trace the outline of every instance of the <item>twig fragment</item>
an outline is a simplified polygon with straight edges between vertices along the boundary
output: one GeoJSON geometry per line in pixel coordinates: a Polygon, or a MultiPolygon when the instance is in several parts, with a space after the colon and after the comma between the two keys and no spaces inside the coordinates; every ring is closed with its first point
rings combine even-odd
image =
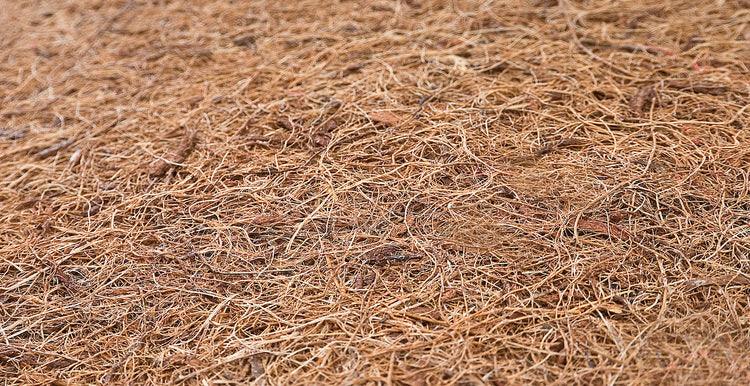
{"type": "Polygon", "coordinates": [[[179,164],[183,163],[193,150],[196,142],[196,132],[192,130],[186,129],[179,145],[165,158],[160,158],[154,161],[149,165],[148,172],[149,176],[157,178],[162,177],[174,166],[179,166],[179,164]]]}

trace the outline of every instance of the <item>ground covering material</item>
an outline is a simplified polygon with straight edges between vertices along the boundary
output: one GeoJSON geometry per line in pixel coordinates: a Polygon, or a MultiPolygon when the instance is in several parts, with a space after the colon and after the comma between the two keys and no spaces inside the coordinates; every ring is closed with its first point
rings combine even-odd
{"type": "Polygon", "coordinates": [[[385,1],[51,1],[0,0],[0,375],[6,384],[463,384],[747,384],[750,379],[750,6],[747,1],[447,1],[407,0],[385,1]]]}

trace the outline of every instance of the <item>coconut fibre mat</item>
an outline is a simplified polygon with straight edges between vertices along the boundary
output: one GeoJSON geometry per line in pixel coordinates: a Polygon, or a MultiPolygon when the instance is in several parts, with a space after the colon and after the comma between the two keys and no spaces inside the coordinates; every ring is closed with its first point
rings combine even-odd
{"type": "Polygon", "coordinates": [[[6,384],[411,384],[748,384],[750,378],[750,4],[746,1],[358,1],[1,1],[0,21],[0,376],[6,384]]]}

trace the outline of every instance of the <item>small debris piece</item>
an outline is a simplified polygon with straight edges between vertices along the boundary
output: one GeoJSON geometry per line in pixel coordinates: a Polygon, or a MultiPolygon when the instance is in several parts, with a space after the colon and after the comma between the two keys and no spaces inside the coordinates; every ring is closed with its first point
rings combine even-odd
{"type": "Polygon", "coordinates": [[[402,262],[418,258],[418,256],[404,252],[400,247],[393,245],[387,245],[389,246],[378,247],[366,253],[363,258],[364,263],[372,265],[381,266],[395,262],[402,262]]]}
{"type": "Polygon", "coordinates": [[[479,73],[490,74],[490,75],[499,74],[505,71],[509,67],[507,63],[507,61],[501,61],[492,64],[488,66],[481,68],[476,69],[479,73]]]}
{"type": "Polygon", "coordinates": [[[619,315],[624,313],[625,312],[624,308],[620,305],[615,303],[603,303],[605,304],[600,304],[597,308],[598,311],[603,312],[610,315],[619,315]]]}
{"type": "Polygon", "coordinates": [[[717,95],[723,95],[730,91],[729,87],[724,85],[710,84],[691,84],[687,82],[671,81],[665,84],[668,87],[673,88],[685,91],[690,91],[694,93],[700,94],[717,95]]]}
{"type": "Polygon", "coordinates": [[[340,72],[339,76],[341,77],[345,77],[354,73],[358,72],[363,68],[365,67],[365,63],[356,63],[358,64],[353,64],[348,66],[342,70],[340,72]]]}
{"type": "Polygon", "coordinates": [[[750,278],[742,275],[723,275],[716,278],[708,279],[702,279],[698,278],[686,280],[684,283],[686,287],[690,290],[700,287],[707,286],[716,286],[720,287],[731,286],[750,286],[750,278]]]}
{"type": "Polygon", "coordinates": [[[196,49],[190,50],[186,53],[191,56],[200,59],[208,59],[212,58],[213,54],[213,51],[209,49],[203,48],[198,48],[196,49]]]}
{"type": "Polygon", "coordinates": [[[57,154],[61,150],[71,145],[75,141],[72,139],[66,139],[61,141],[60,141],[53,145],[42,150],[37,153],[37,157],[41,158],[45,158],[57,154]]]}
{"type": "Polygon", "coordinates": [[[294,122],[289,118],[287,117],[281,117],[283,118],[278,118],[276,122],[276,125],[278,128],[282,128],[286,130],[293,130],[295,126],[294,122]]]}
{"type": "Polygon", "coordinates": [[[22,202],[17,205],[16,204],[15,210],[23,210],[31,208],[40,201],[39,200],[35,198],[33,198],[22,202]]]}
{"type": "Polygon", "coordinates": [[[405,120],[403,118],[395,113],[388,111],[380,111],[378,112],[372,112],[368,113],[369,118],[375,123],[382,124],[388,126],[397,126],[405,120]]]}
{"type": "Polygon", "coordinates": [[[597,233],[606,234],[612,237],[620,239],[627,239],[631,236],[629,233],[618,226],[614,224],[596,220],[582,219],[578,221],[577,226],[578,229],[597,233]]]}
{"type": "Polygon", "coordinates": [[[652,102],[656,95],[656,93],[653,85],[649,85],[640,88],[630,102],[630,106],[633,111],[639,116],[643,116],[644,109],[652,102]]]}
{"type": "Polygon", "coordinates": [[[621,43],[600,41],[592,39],[585,38],[581,39],[581,43],[587,46],[591,46],[603,48],[607,48],[632,53],[645,52],[654,55],[673,55],[674,53],[671,49],[647,45],[621,43]]]}
{"type": "Polygon", "coordinates": [[[440,297],[441,301],[449,301],[460,296],[457,289],[453,288],[448,288],[442,293],[440,297]]]}
{"type": "Polygon", "coordinates": [[[681,47],[680,46],[682,52],[688,51],[695,47],[699,44],[704,42],[705,40],[699,36],[693,35],[688,40],[683,43],[681,47]]]}
{"type": "Polygon", "coordinates": [[[445,325],[445,323],[442,316],[436,309],[424,306],[417,306],[409,309],[405,311],[405,316],[406,316],[412,319],[437,325],[445,325]]]}
{"type": "Polygon", "coordinates": [[[82,152],[80,148],[79,148],[75,150],[75,151],[71,156],[69,159],[69,162],[70,166],[74,166],[78,164],[80,160],[82,152]]]}
{"type": "Polygon", "coordinates": [[[542,156],[560,148],[573,147],[577,147],[585,144],[585,142],[577,139],[571,138],[565,138],[559,141],[545,145],[535,151],[535,156],[542,156]]]}
{"type": "Polygon", "coordinates": [[[711,282],[701,279],[689,279],[684,282],[684,283],[688,290],[690,290],[704,286],[706,286],[712,284],[711,282]]]}
{"type": "Polygon", "coordinates": [[[9,345],[3,344],[0,347],[0,360],[7,361],[11,359],[19,357],[23,355],[23,353],[21,350],[9,345]]]}
{"type": "Polygon", "coordinates": [[[68,273],[64,271],[58,267],[53,267],[53,278],[64,288],[70,290],[74,290],[78,289],[78,286],[68,273]]]}
{"type": "Polygon", "coordinates": [[[246,36],[241,36],[233,40],[233,44],[237,46],[242,47],[253,48],[255,45],[256,40],[254,36],[250,35],[244,35],[246,36]]]}
{"type": "Polygon", "coordinates": [[[352,288],[357,289],[363,289],[369,286],[375,282],[376,276],[372,269],[363,269],[355,273],[353,279],[352,284],[352,288]]]}
{"type": "Polygon", "coordinates": [[[255,356],[250,357],[251,376],[255,380],[255,384],[259,386],[265,386],[267,383],[265,377],[265,370],[262,363],[258,357],[258,355],[253,355],[255,356]]]}
{"type": "Polygon", "coordinates": [[[200,102],[204,100],[204,96],[200,95],[199,95],[188,99],[187,102],[191,107],[193,107],[197,106],[200,102]]]}
{"type": "Polygon", "coordinates": [[[196,140],[196,135],[195,131],[185,129],[186,131],[179,145],[168,157],[157,159],[150,164],[148,172],[151,177],[163,177],[173,165],[182,163],[187,158],[194,148],[196,140]]]}
{"type": "Polygon", "coordinates": [[[150,62],[158,60],[165,56],[167,52],[166,50],[162,50],[160,51],[154,52],[144,57],[144,61],[150,62]]]}
{"type": "Polygon", "coordinates": [[[63,127],[65,123],[65,119],[64,117],[56,114],[52,121],[52,126],[55,127],[63,127]]]}
{"type": "Polygon", "coordinates": [[[268,214],[260,215],[255,217],[251,220],[251,224],[255,226],[262,226],[260,227],[268,226],[284,222],[284,219],[278,215],[268,214]]]}
{"type": "Polygon", "coordinates": [[[21,130],[14,130],[10,128],[6,127],[0,127],[0,139],[16,140],[21,139],[25,136],[25,132],[21,130]]]}
{"type": "Polygon", "coordinates": [[[310,134],[310,138],[315,147],[325,147],[331,142],[332,136],[331,132],[338,127],[338,123],[334,120],[329,120],[324,123],[316,130],[310,134]]]}
{"type": "Polygon", "coordinates": [[[102,208],[104,203],[101,199],[98,199],[88,204],[86,210],[81,214],[86,217],[90,217],[94,216],[100,212],[102,208]]]}
{"type": "Polygon", "coordinates": [[[330,135],[323,133],[313,134],[313,142],[316,146],[321,147],[325,147],[330,143],[331,139],[330,135]]]}

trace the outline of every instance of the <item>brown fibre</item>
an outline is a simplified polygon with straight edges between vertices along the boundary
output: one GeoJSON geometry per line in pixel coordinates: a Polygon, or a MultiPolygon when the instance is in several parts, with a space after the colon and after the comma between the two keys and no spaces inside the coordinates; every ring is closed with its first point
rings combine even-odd
{"type": "Polygon", "coordinates": [[[6,384],[377,384],[750,384],[750,4],[745,0],[701,1],[665,0],[615,2],[378,0],[374,1],[0,0],[0,376],[6,384]]]}

